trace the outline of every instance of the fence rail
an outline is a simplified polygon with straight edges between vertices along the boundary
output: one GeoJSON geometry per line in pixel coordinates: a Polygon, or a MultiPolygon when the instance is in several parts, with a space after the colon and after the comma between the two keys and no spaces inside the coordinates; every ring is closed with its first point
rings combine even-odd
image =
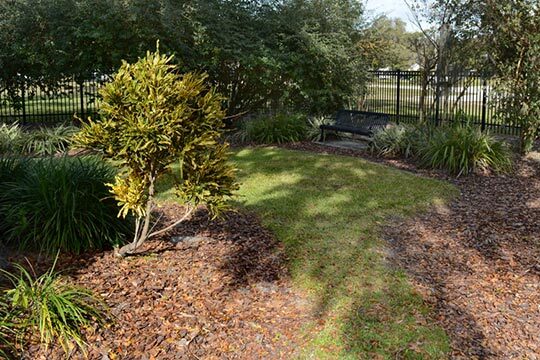
{"type": "MultiPolygon", "coordinates": [[[[520,127],[508,120],[503,120],[496,116],[500,97],[495,90],[493,80],[474,73],[455,74],[444,78],[432,73],[427,73],[420,71],[372,71],[365,96],[358,102],[357,109],[388,114],[397,122],[413,123],[423,119],[439,124],[444,123],[466,122],[497,133],[518,135],[520,127]]],[[[67,79],[54,86],[22,85],[18,89],[0,90],[0,122],[18,122],[22,124],[47,124],[72,122],[77,117],[95,116],[98,110],[96,104],[97,90],[109,77],[96,75],[94,79],[82,81],[67,79]]]]}
{"type": "Polygon", "coordinates": [[[23,124],[52,124],[73,122],[76,117],[83,118],[96,115],[97,110],[96,103],[97,91],[106,79],[105,77],[97,77],[91,80],[77,81],[72,78],[64,80],[53,86],[38,85],[22,82],[18,88],[0,90],[0,122],[17,122],[23,124]]]}
{"type": "Polygon", "coordinates": [[[500,94],[495,90],[493,79],[483,77],[475,73],[463,73],[442,77],[433,72],[427,73],[420,71],[372,71],[367,87],[367,92],[357,106],[364,110],[389,114],[398,122],[411,123],[417,122],[422,119],[438,124],[459,122],[477,125],[483,130],[489,130],[496,133],[518,135],[520,128],[513,122],[497,117],[497,110],[500,105],[500,94]]]}

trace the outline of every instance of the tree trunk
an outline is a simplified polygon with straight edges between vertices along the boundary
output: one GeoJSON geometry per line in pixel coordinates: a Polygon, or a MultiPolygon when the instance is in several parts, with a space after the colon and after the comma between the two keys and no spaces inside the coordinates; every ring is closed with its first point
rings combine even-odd
{"type": "Polygon", "coordinates": [[[143,227],[139,235],[140,221],[142,219],[137,219],[135,232],[133,241],[130,243],[122,247],[116,252],[116,256],[123,257],[136,253],[137,249],[146,241],[149,236],[148,235],[153,207],[153,200],[155,193],[154,181],[155,177],[153,175],[150,179],[147,204],[146,205],[146,214],[145,214],[143,227]]]}
{"type": "Polygon", "coordinates": [[[522,155],[527,155],[533,148],[534,143],[536,139],[537,133],[540,127],[536,125],[531,125],[523,124],[520,136],[520,151],[522,155]]]}

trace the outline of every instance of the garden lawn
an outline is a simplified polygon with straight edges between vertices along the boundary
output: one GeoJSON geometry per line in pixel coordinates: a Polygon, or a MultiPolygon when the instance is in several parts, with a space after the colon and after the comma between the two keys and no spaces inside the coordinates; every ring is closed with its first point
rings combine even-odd
{"type": "MultiPolygon", "coordinates": [[[[294,286],[300,287],[313,303],[313,321],[305,326],[305,335],[310,339],[299,353],[301,358],[333,359],[382,358],[445,358],[450,350],[447,335],[430,320],[430,311],[409,284],[404,273],[390,266],[385,259],[386,246],[379,234],[379,226],[398,216],[407,216],[436,204],[441,204],[457,193],[457,189],[448,183],[424,178],[356,158],[316,154],[275,148],[239,149],[232,158],[239,169],[240,190],[239,205],[257,213],[265,224],[285,246],[294,286]]],[[[161,200],[172,196],[173,190],[162,184],[161,200]]]]}

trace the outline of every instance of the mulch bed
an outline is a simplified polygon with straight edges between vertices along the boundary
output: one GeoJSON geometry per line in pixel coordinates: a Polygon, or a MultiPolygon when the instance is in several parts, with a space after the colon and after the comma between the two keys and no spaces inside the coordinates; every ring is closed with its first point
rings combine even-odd
{"type": "MultiPolygon", "coordinates": [[[[104,298],[114,317],[114,323],[109,327],[99,329],[88,335],[89,359],[280,359],[293,357],[301,341],[301,326],[310,312],[303,296],[292,289],[285,265],[285,259],[281,246],[270,233],[261,226],[256,216],[243,212],[227,214],[224,219],[210,222],[206,212],[200,211],[189,220],[161,239],[149,242],[141,255],[119,260],[110,252],[61,259],[60,269],[70,269],[68,273],[74,283],[87,287],[104,298]],[[192,236],[188,241],[176,236],[192,236]],[[181,240],[174,244],[171,239],[181,240]]],[[[30,347],[26,359],[49,359],[62,358],[61,350],[57,347],[45,352],[37,346],[30,347]]],[[[179,217],[184,212],[181,207],[172,205],[161,208],[166,220],[179,217]]],[[[75,353],[70,358],[82,358],[81,353],[75,353]]]]}
{"type": "Polygon", "coordinates": [[[518,160],[512,174],[495,176],[481,175],[458,179],[453,179],[440,172],[417,169],[412,163],[394,159],[375,159],[367,153],[326,147],[313,144],[302,143],[287,146],[296,149],[363,157],[427,176],[450,180],[457,185],[462,194],[448,205],[409,219],[392,219],[383,232],[393,251],[391,260],[410,274],[413,284],[434,308],[439,322],[451,337],[454,358],[471,359],[540,359],[540,162],[536,160],[518,160]]]}

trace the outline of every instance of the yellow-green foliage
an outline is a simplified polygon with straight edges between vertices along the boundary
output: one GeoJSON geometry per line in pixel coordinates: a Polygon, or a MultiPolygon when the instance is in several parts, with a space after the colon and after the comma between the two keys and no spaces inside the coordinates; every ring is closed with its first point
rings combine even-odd
{"type": "Polygon", "coordinates": [[[227,144],[220,141],[223,125],[222,99],[207,83],[205,74],[180,74],[176,66],[171,64],[171,57],[162,55],[158,52],[148,54],[133,65],[124,62],[112,81],[101,89],[100,119],[84,126],[76,138],[79,145],[99,151],[119,165],[120,173],[114,184],[110,184],[111,190],[121,207],[120,214],[124,216],[131,212],[140,219],[148,215],[152,208],[155,181],[168,170],[173,163],[179,163],[178,172],[175,176],[177,195],[185,202],[195,206],[200,203],[205,203],[216,213],[225,207],[225,198],[235,191],[234,170],[227,162],[227,144]]]}

